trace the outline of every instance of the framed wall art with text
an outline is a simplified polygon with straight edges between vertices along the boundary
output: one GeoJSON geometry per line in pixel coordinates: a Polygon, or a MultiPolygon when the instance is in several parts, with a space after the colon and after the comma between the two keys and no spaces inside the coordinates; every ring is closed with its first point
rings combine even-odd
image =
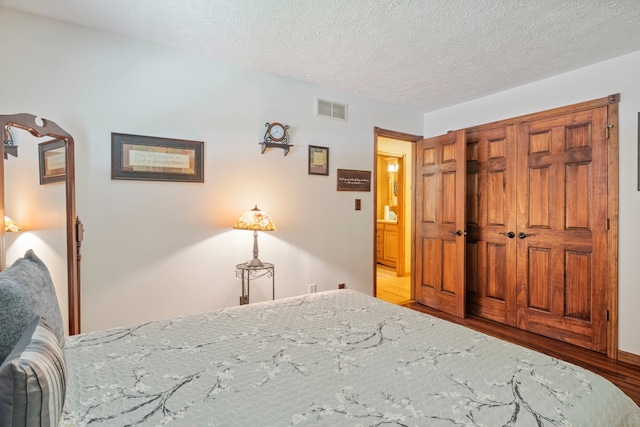
{"type": "Polygon", "coordinates": [[[204,142],[125,134],[112,133],[112,179],[193,182],[204,182],[204,142]]]}

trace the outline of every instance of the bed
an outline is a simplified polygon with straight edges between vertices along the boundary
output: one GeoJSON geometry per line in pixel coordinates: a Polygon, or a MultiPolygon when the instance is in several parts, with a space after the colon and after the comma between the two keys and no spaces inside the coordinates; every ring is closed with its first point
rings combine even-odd
{"type": "Polygon", "coordinates": [[[204,313],[67,337],[64,341],[66,391],[59,426],[134,426],[138,425],[209,426],[419,426],[573,426],[640,427],[640,410],[635,403],[607,380],[584,369],[431,316],[388,303],[351,290],[337,290],[211,311],[204,313]]]}

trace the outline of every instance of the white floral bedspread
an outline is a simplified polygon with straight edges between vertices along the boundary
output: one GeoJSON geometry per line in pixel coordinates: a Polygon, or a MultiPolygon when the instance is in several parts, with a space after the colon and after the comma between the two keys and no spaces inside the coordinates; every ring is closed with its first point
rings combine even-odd
{"type": "Polygon", "coordinates": [[[584,369],[468,329],[349,290],[339,290],[219,310],[207,313],[68,337],[65,349],[69,376],[63,426],[127,426],[168,424],[174,426],[283,426],[295,425],[334,426],[567,426],[640,427],[640,408],[608,381],[584,369]]]}

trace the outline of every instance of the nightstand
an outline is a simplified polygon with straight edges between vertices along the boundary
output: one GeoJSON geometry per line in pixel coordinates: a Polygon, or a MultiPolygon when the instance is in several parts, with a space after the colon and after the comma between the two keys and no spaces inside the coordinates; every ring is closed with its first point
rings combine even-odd
{"type": "Polygon", "coordinates": [[[259,266],[252,266],[247,263],[244,263],[236,265],[236,277],[240,277],[242,281],[242,294],[240,297],[240,305],[249,304],[250,288],[250,284],[251,280],[266,276],[266,277],[271,278],[272,286],[272,299],[275,300],[275,288],[274,265],[271,263],[263,263],[259,266]]]}

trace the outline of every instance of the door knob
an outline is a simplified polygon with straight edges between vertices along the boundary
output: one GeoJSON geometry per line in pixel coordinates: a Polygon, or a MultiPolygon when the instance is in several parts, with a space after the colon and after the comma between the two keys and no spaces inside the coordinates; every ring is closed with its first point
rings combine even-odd
{"type": "Polygon", "coordinates": [[[508,233],[502,232],[501,232],[497,234],[503,235],[511,239],[513,239],[515,237],[515,233],[512,231],[506,232],[508,233]]]}
{"type": "Polygon", "coordinates": [[[518,234],[518,238],[523,239],[524,239],[530,236],[535,236],[535,234],[528,234],[523,232],[519,232],[518,234]]]}
{"type": "Polygon", "coordinates": [[[457,230],[455,231],[451,231],[448,233],[453,234],[458,236],[467,235],[467,233],[465,230],[464,232],[461,230],[457,230]]]}

